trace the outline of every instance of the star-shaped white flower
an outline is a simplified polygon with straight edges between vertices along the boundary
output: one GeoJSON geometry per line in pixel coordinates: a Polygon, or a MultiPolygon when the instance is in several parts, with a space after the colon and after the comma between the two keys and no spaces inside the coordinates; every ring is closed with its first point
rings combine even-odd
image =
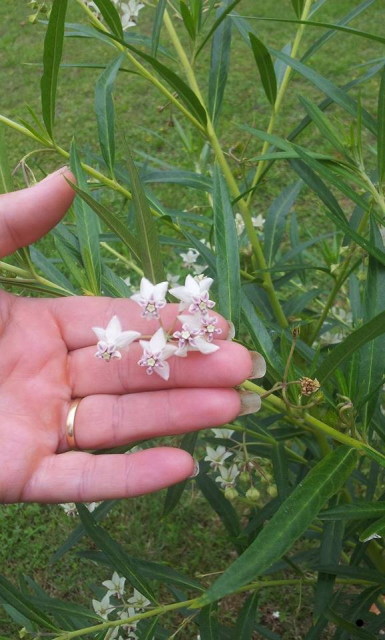
{"type": "Polygon", "coordinates": [[[140,344],[143,349],[143,353],[142,358],[137,362],[141,366],[146,367],[146,373],[150,375],[154,372],[156,373],[165,380],[168,380],[170,372],[169,364],[166,361],[169,357],[173,355],[178,348],[174,345],[167,344],[166,336],[162,328],[159,328],[149,341],[140,340],[140,344]]]}
{"type": "Polygon", "coordinates": [[[220,476],[215,477],[215,481],[220,483],[222,488],[233,487],[236,479],[240,472],[236,464],[232,464],[230,467],[220,466],[219,468],[220,476]]]}
{"type": "Polygon", "coordinates": [[[122,331],[121,323],[117,315],[113,316],[105,329],[98,327],[94,327],[92,328],[98,339],[96,357],[109,361],[113,358],[117,358],[119,359],[122,357],[119,349],[123,349],[140,337],[141,333],[134,331],[122,331]]]}
{"type": "Polygon", "coordinates": [[[102,583],[107,589],[108,596],[114,596],[120,599],[124,595],[125,587],[125,582],[126,578],[119,576],[115,570],[113,574],[111,580],[107,580],[102,583]]]}
{"type": "Polygon", "coordinates": [[[138,303],[143,309],[141,316],[151,318],[159,318],[159,309],[163,308],[166,304],[166,300],[165,297],[167,293],[168,285],[167,281],[153,285],[149,280],[143,277],[141,280],[139,293],[133,294],[130,298],[138,303]]]}
{"type": "Polygon", "coordinates": [[[264,227],[265,222],[265,218],[261,214],[256,215],[258,216],[252,217],[252,223],[255,228],[260,230],[262,231],[264,227]]]}
{"type": "Polygon", "coordinates": [[[215,303],[209,299],[208,291],[214,279],[207,277],[195,278],[189,274],[186,278],[184,286],[181,286],[170,289],[170,293],[181,301],[182,305],[182,309],[188,307],[188,310],[192,313],[198,312],[202,314],[207,314],[209,309],[214,308],[215,303]]]}
{"type": "Polygon", "coordinates": [[[212,428],[211,430],[214,434],[214,438],[230,439],[232,435],[235,431],[227,428],[212,428]]]}
{"type": "Polygon", "coordinates": [[[121,18],[123,30],[136,25],[136,19],[138,16],[139,12],[145,5],[137,0],[129,0],[128,3],[121,3],[120,7],[122,12],[121,18]]]}
{"type": "Polygon", "coordinates": [[[206,446],[206,455],[204,459],[210,462],[210,466],[214,469],[218,469],[218,467],[223,466],[226,459],[232,455],[232,452],[227,451],[224,446],[220,445],[215,449],[209,446],[206,446]]]}
{"type": "Polygon", "coordinates": [[[192,267],[196,262],[200,254],[197,250],[193,248],[189,248],[187,252],[188,253],[183,253],[183,252],[179,254],[183,261],[183,267],[188,268],[192,267]]]}
{"type": "Polygon", "coordinates": [[[137,610],[143,610],[147,607],[151,605],[151,602],[141,593],[136,589],[134,587],[134,595],[126,601],[133,607],[137,610]]]}
{"type": "Polygon", "coordinates": [[[94,609],[96,613],[104,619],[106,620],[108,619],[108,615],[114,608],[110,603],[109,597],[108,593],[101,599],[103,600],[99,601],[95,599],[92,600],[92,604],[94,609]]]}
{"type": "Polygon", "coordinates": [[[220,348],[216,345],[212,344],[209,338],[206,339],[205,330],[202,326],[202,316],[198,314],[194,315],[179,315],[178,318],[182,324],[182,330],[174,332],[173,337],[178,340],[178,349],[174,355],[183,357],[187,355],[187,351],[195,350],[205,354],[212,353],[220,348]]]}

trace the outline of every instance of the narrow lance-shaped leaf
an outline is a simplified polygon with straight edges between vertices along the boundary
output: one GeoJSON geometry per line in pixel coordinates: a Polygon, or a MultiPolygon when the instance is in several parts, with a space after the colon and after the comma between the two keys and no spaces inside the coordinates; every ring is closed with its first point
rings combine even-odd
{"type": "Polygon", "coordinates": [[[195,25],[191,14],[189,8],[184,0],[180,0],[180,11],[184,25],[191,39],[194,41],[196,36],[195,25]]]}
{"type": "Polygon", "coordinates": [[[225,18],[231,11],[241,0],[233,0],[220,15],[219,15],[199,46],[196,52],[195,59],[199,54],[212,35],[222,22],[225,18]]]}
{"type": "Polygon", "coordinates": [[[67,6],[67,0],[53,0],[51,11],[44,42],[43,63],[43,74],[41,78],[41,96],[43,120],[50,136],[53,137],[53,129],[55,114],[55,106],[58,75],[63,47],[65,17],[67,6]]]}
{"type": "Polygon", "coordinates": [[[143,189],[139,175],[129,150],[126,154],[131,185],[131,189],[137,229],[138,245],[137,245],[144,274],[151,282],[156,283],[164,279],[164,273],[156,224],[150,210],[145,193],[143,189]]]}
{"type": "Polygon", "coordinates": [[[57,632],[58,630],[57,626],[53,624],[49,617],[35,605],[31,603],[30,599],[23,594],[11,583],[4,577],[0,575],[0,600],[11,605],[15,610],[32,622],[36,623],[43,629],[49,629],[57,632]]]}
{"type": "Polygon", "coordinates": [[[98,525],[96,523],[92,515],[83,504],[77,504],[78,512],[86,532],[97,545],[106,555],[112,565],[121,575],[125,576],[132,586],[134,587],[147,598],[153,602],[157,601],[148,581],[143,579],[142,575],[137,571],[136,567],[132,564],[129,556],[121,546],[111,538],[107,531],[98,525]]]}
{"type": "Polygon", "coordinates": [[[295,12],[296,16],[299,18],[301,17],[305,3],[305,0],[291,0],[291,3],[295,12]]]}
{"type": "Polygon", "coordinates": [[[263,575],[266,570],[289,550],[294,542],[303,534],[319,512],[325,502],[341,488],[355,467],[357,456],[356,451],[346,446],[339,446],[314,467],[279,508],[245,552],[221,575],[198,601],[196,606],[203,606],[219,599],[263,575]]]}
{"type": "Polygon", "coordinates": [[[267,264],[270,268],[273,265],[275,256],[279,248],[285,229],[286,218],[297,198],[301,189],[303,182],[300,180],[284,188],[268,209],[264,231],[265,242],[264,243],[264,251],[267,264]]]}
{"type": "Polygon", "coordinates": [[[140,252],[139,252],[137,240],[133,234],[128,230],[126,225],[121,220],[102,204],[95,200],[92,196],[81,189],[75,184],[70,183],[72,187],[91,208],[122,241],[128,248],[136,259],[140,262],[140,252]]]}
{"type": "Polygon", "coordinates": [[[379,90],[377,115],[378,117],[378,125],[377,148],[377,155],[378,177],[379,184],[382,185],[385,177],[385,64],[381,74],[380,88],[379,90]]]}
{"type": "Polygon", "coordinates": [[[342,342],[338,344],[322,362],[314,374],[321,383],[326,381],[343,362],[354,354],[361,346],[385,333],[385,310],[377,315],[371,320],[358,329],[354,331],[342,342]]]}
{"type": "Polygon", "coordinates": [[[240,312],[240,293],[241,289],[240,278],[239,255],[238,240],[232,207],[226,184],[217,165],[214,170],[213,197],[215,248],[216,246],[216,265],[219,300],[219,311],[229,320],[234,323],[236,332],[239,326],[240,312]]]}
{"type": "MultiPolygon", "coordinates": [[[[336,86],[331,82],[313,69],[293,58],[278,50],[272,49],[268,50],[307,79],[330,98],[354,117],[357,117],[358,109],[357,102],[349,96],[346,91],[336,86]]],[[[364,109],[362,115],[363,125],[376,135],[377,131],[377,124],[373,117],[364,109]]]]}
{"type": "MultiPolygon", "coordinates": [[[[75,198],[74,204],[77,232],[82,260],[86,275],[89,289],[94,295],[100,295],[101,264],[99,238],[99,221],[90,207],[83,198],[75,198]]],[[[70,149],[71,168],[76,178],[77,183],[82,191],[87,192],[88,190],[87,183],[80,162],[74,142],[73,142],[70,149]]]]}
{"type": "Polygon", "coordinates": [[[106,23],[113,33],[120,38],[124,37],[123,36],[123,31],[120,17],[118,12],[116,8],[111,0],[95,0],[95,3],[100,11],[106,23]]]}
{"type": "MultiPolygon", "coordinates": [[[[232,25],[230,17],[225,17],[214,33],[212,40],[209,79],[209,87],[208,98],[210,118],[215,122],[219,114],[222,103],[227,80],[230,60],[230,54],[232,25]]],[[[229,4],[229,0],[227,0],[218,10],[219,17],[224,12],[229,4]]]]}
{"type": "Polygon", "coordinates": [[[235,627],[235,633],[234,637],[240,640],[252,640],[254,631],[259,598],[260,594],[257,590],[249,596],[243,606],[239,614],[235,627]]]}
{"type": "Polygon", "coordinates": [[[110,170],[112,175],[114,172],[115,146],[115,141],[114,130],[115,126],[114,107],[112,95],[115,80],[121,63],[123,59],[123,53],[116,59],[111,62],[97,80],[95,88],[95,110],[98,128],[99,142],[104,161],[110,170]]]}
{"type": "Polygon", "coordinates": [[[167,2],[167,0],[158,0],[158,3],[156,7],[156,11],[153,23],[152,33],[151,56],[155,58],[157,54],[159,43],[161,29],[163,21],[163,17],[167,2]]]}
{"type": "Polygon", "coordinates": [[[253,53],[260,75],[262,84],[267,98],[273,106],[275,103],[277,92],[277,83],[274,66],[269,52],[265,46],[254,34],[250,32],[249,37],[253,53]]]}
{"type": "MultiPolygon", "coordinates": [[[[169,515],[177,505],[181,498],[185,488],[188,481],[186,478],[186,480],[176,484],[168,488],[166,495],[165,502],[164,500],[163,516],[169,515]]],[[[197,439],[197,433],[189,433],[184,435],[181,443],[180,448],[188,452],[193,455],[197,439]]]]}

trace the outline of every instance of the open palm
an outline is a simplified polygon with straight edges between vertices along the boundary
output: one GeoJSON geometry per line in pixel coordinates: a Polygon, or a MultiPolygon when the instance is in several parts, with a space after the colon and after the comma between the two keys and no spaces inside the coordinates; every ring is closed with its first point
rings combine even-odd
{"type": "MultiPolygon", "coordinates": [[[[186,358],[172,358],[170,379],[166,382],[156,375],[148,376],[142,367],[137,366],[141,350],[137,343],[132,344],[121,360],[104,361],[94,358],[96,339],[91,327],[105,327],[113,315],[118,315],[124,329],[150,334],[158,328],[157,322],[141,318],[139,306],[130,300],[83,297],[52,299],[22,298],[0,291],[0,502],[28,501],[51,502],[88,501],[131,496],[153,491],[182,480],[192,474],[195,463],[189,454],[177,448],[163,447],[148,448],[128,455],[90,453],[158,436],[173,434],[218,425],[233,419],[240,412],[240,395],[232,388],[251,375],[253,365],[249,353],[239,345],[222,340],[220,349],[207,357],[195,351],[186,358]],[[65,426],[70,403],[76,398],[81,398],[76,415],[76,442],[79,450],[68,451],[65,426]]],[[[73,193],[59,171],[33,187],[0,197],[0,255],[4,256],[44,235],[62,217],[72,201],[73,193]]],[[[166,305],[161,314],[165,328],[173,326],[178,310],[177,305],[166,305]]],[[[221,338],[226,338],[227,322],[220,317],[221,338]]]]}

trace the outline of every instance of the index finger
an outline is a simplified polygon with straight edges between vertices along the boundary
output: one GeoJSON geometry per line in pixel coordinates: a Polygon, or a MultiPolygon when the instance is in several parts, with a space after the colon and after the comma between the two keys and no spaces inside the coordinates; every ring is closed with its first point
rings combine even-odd
{"type": "MultiPolygon", "coordinates": [[[[69,351],[91,346],[96,344],[97,338],[92,330],[94,326],[105,328],[114,315],[118,316],[124,330],[138,331],[143,335],[152,336],[160,326],[159,320],[141,317],[141,308],[137,303],[129,299],[101,297],[73,296],[75,297],[61,298],[50,300],[51,309],[69,351]]],[[[159,312],[162,325],[166,331],[175,330],[180,323],[177,319],[178,314],[184,313],[180,309],[179,304],[169,303],[159,312]]],[[[210,311],[210,315],[217,318],[217,327],[221,329],[221,333],[215,339],[226,339],[229,333],[229,323],[217,313],[210,311]]],[[[36,299],[36,303],[43,302],[36,299]]]]}

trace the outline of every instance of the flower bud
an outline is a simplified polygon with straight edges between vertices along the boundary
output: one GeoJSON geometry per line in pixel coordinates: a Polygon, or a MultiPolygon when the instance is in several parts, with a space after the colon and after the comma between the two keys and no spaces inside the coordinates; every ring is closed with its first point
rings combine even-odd
{"type": "Polygon", "coordinates": [[[269,496],[273,498],[277,496],[278,494],[277,488],[275,485],[271,485],[267,488],[267,492],[269,496]]]}
{"type": "Polygon", "coordinates": [[[261,495],[259,490],[253,487],[252,487],[247,490],[246,494],[245,494],[248,499],[253,501],[253,502],[257,501],[260,497],[260,495],[261,495]]]}
{"type": "Polygon", "coordinates": [[[305,396],[309,396],[313,394],[314,392],[318,391],[320,387],[320,382],[316,379],[312,379],[308,377],[301,377],[300,380],[301,394],[305,396]]]}
{"type": "Polygon", "coordinates": [[[249,477],[250,479],[249,473],[246,471],[242,471],[239,477],[242,482],[249,482],[249,477]]]}
{"type": "Polygon", "coordinates": [[[232,500],[234,500],[238,495],[238,491],[233,487],[226,487],[224,494],[227,499],[231,501],[232,500]]]}

